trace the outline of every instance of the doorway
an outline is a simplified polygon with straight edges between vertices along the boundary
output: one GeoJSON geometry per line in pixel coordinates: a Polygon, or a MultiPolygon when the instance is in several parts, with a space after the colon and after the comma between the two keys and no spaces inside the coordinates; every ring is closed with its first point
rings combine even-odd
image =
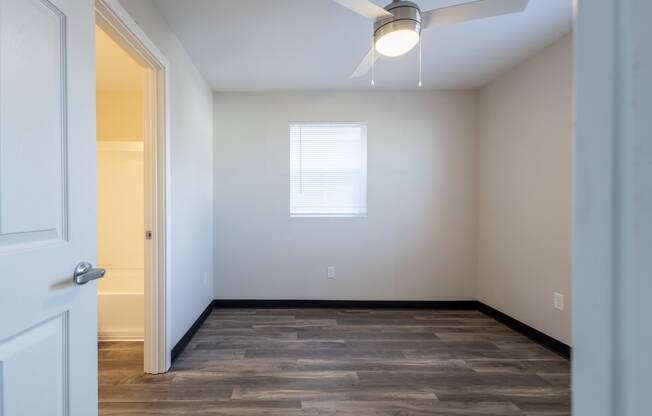
{"type": "Polygon", "coordinates": [[[97,141],[96,145],[97,167],[97,266],[106,270],[106,277],[98,282],[98,338],[100,342],[144,342],[144,277],[145,269],[143,236],[145,211],[144,206],[144,93],[146,70],[128,54],[100,28],[96,26],[96,109],[97,141]]]}
{"type": "Polygon", "coordinates": [[[151,45],[138,36],[138,28],[115,0],[96,0],[96,27],[97,195],[97,225],[98,265],[107,270],[106,277],[98,286],[98,338],[100,342],[130,342],[139,351],[143,350],[143,371],[150,374],[165,373],[170,367],[170,349],[167,341],[166,254],[167,250],[166,227],[166,123],[167,117],[165,100],[167,63],[162,55],[151,45]]]}

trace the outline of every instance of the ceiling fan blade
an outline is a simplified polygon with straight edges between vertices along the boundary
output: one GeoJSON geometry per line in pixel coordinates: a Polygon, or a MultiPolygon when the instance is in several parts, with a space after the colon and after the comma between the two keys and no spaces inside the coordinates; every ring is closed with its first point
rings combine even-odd
{"type": "Polygon", "coordinates": [[[529,0],[478,0],[428,11],[422,14],[422,27],[425,29],[461,22],[514,13],[522,12],[527,6],[529,0]]]}
{"type": "Polygon", "coordinates": [[[375,4],[368,0],[333,0],[334,2],[339,4],[363,16],[374,20],[381,17],[389,17],[393,16],[392,14],[381,7],[375,4]]]}
{"type": "Polygon", "coordinates": [[[371,48],[362,60],[357,67],[351,76],[351,78],[361,77],[368,73],[371,68],[373,63],[379,59],[380,57],[378,53],[374,53],[371,48]]]}

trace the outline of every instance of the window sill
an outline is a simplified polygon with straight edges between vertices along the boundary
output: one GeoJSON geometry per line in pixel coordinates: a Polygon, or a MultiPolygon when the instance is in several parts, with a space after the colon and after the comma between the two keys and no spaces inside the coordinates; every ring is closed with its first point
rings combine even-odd
{"type": "Polygon", "coordinates": [[[308,214],[290,214],[290,218],[367,218],[367,213],[353,214],[323,214],[312,213],[308,214]]]}

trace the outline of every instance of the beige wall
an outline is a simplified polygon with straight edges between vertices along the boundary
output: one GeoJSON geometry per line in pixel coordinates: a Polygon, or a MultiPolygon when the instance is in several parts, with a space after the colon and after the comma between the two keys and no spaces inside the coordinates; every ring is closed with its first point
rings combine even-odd
{"type": "Polygon", "coordinates": [[[474,198],[475,96],[472,92],[366,93],[215,93],[215,298],[292,299],[419,299],[432,300],[475,299],[475,225],[474,198]],[[289,123],[293,121],[362,121],[368,123],[368,218],[289,218],[289,123]],[[327,266],[336,266],[336,279],[327,280],[327,266]]]}
{"type": "Polygon", "coordinates": [[[572,119],[572,36],[569,34],[479,91],[478,203],[477,264],[479,300],[557,339],[570,344],[571,338],[571,145],[572,119]],[[565,311],[559,311],[553,308],[553,291],[565,294],[565,311]]]}
{"type": "Polygon", "coordinates": [[[103,30],[96,25],[95,31],[96,39],[96,119],[97,139],[101,141],[142,141],[144,136],[144,89],[147,70],[137,62],[103,30]]]}
{"type": "Polygon", "coordinates": [[[144,136],[144,103],[143,90],[126,91],[108,90],[102,90],[98,89],[96,105],[97,107],[97,139],[101,141],[142,141],[144,136]]]}

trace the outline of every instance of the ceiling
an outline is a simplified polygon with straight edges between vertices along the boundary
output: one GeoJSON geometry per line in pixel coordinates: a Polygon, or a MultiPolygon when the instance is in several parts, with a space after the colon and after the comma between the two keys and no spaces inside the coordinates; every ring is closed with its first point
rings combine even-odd
{"type": "MultiPolygon", "coordinates": [[[[371,46],[372,22],[329,0],[194,0],[190,2],[174,0],[154,0],[157,6],[181,41],[200,71],[216,91],[334,90],[371,89],[369,77],[351,79],[350,75],[371,46]]],[[[524,13],[491,18],[425,31],[423,38],[423,89],[475,88],[481,86],[572,29],[572,0],[531,0],[524,13]]],[[[416,48],[400,58],[383,58],[376,65],[376,89],[418,89],[418,53],[416,48]]],[[[416,0],[423,10],[464,2],[464,0],[416,0]]],[[[390,0],[373,0],[381,6],[390,0]]]]}
{"type": "Polygon", "coordinates": [[[139,91],[144,87],[145,75],[145,69],[137,63],[134,59],[100,28],[96,26],[96,87],[98,91],[130,92],[139,91]]]}

